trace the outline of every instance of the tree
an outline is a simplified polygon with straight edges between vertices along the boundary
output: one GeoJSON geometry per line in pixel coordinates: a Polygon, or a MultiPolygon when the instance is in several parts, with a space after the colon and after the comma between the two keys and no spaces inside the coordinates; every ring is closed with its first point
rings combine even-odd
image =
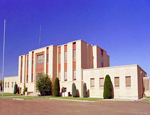
{"type": "Polygon", "coordinates": [[[111,79],[109,75],[106,75],[104,83],[104,87],[103,98],[106,99],[111,99],[112,95],[112,84],[111,79]]]}
{"type": "Polygon", "coordinates": [[[52,93],[52,83],[50,77],[49,78],[48,74],[43,74],[43,76],[42,74],[36,84],[36,87],[39,92],[40,92],[41,96],[51,95],[52,93]]]}
{"type": "Polygon", "coordinates": [[[75,83],[72,83],[72,96],[75,97],[77,96],[77,92],[75,83]]]}
{"type": "Polygon", "coordinates": [[[83,85],[83,97],[87,97],[87,87],[85,82],[83,85]]]}
{"type": "Polygon", "coordinates": [[[13,93],[16,94],[18,92],[18,88],[17,84],[14,84],[14,89],[13,93]]]}
{"type": "Polygon", "coordinates": [[[24,96],[26,91],[27,93],[27,88],[26,85],[23,91],[23,94],[24,96]]]}
{"type": "Polygon", "coordinates": [[[60,91],[60,87],[59,80],[58,78],[55,79],[54,88],[54,96],[59,96],[60,91]]]}

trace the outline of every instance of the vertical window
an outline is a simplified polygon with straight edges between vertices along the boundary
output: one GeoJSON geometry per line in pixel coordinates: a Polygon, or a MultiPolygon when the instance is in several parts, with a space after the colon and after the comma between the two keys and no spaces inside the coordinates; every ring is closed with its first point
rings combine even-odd
{"type": "Polygon", "coordinates": [[[61,63],[61,52],[59,52],[58,57],[58,63],[61,63]]]}
{"type": "Polygon", "coordinates": [[[22,83],[22,74],[20,77],[20,83],[22,83]]]}
{"type": "Polygon", "coordinates": [[[16,85],[16,82],[15,83],[16,85]]]}
{"type": "Polygon", "coordinates": [[[131,87],[131,76],[126,76],[126,87],[131,87]]]}
{"type": "Polygon", "coordinates": [[[73,60],[76,60],[76,49],[73,49],[73,60]]]}
{"type": "Polygon", "coordinates": [[[61,72],[59,70],[58,75],[59,80],[61,80],[61,72]]]}
{"type": "Polygon", "coordinates": [[[65,71],[64,74],[64,80],[67,81],[67,71],[65,71]]]}
{"type": "Polygon", "coordinates": [[[31,78],[31,82],[33,82],[33,74],[32,72],[31,78]]]}
{"type": "Polygon", "coordinates": [[[104,87],[104,78],[99,78],[99,85],[100,87],[104,87]]]}
{"type": "Polygon", "coordinates": [[[65,58],[64,56],[64,61],[67,62],[67,51],[65,51],[64,54],[65,58]]]}
{"type": "Polygon", "coordinates": [[[28,69],[29,61],[29,60],[27,60],[27,67],[28,69]]]}
{"type": "Polygon", "coordinates": [[[90,85],[91,87],[95,87],[95,80],[96,79],[92,78],[90,80],[90,85]]]}
{"type": "Polygon", "coordinates": [[[37,65],[43,65],[43,54],[39,55],[37,55],[37,65]]]}
{"type": "Polygon", "coordinates": [[[115,85],[115,87],[119,87],[119,77],[115,77],[114,81],[115,85]]]}
{"type": "Polygon", "coordinates": [[[34,57],[32,57],[32,67],[34,64],[34,57]]]}
{"type": "Polygon", "coordinates": [[[73,70],[73,77],[74,79],[72,80],[76,80],[76,70],[73,70]]]}
{"type": "Polygon", "coordinates": [[[49,63],[49,53],[47,53],[47,63],[49,63]]]}
{"type": "Polygon", "coordinates": [[[13,81],[12,83],[12,89],[13,87],[13,81]]]}
{"type": "Polygon", "coordinates": [[[9,81],[8,83],[8,89],[9,87],[9,81]]]}
{"type": "Polygon", "coordinates": [[[44,74],[42,73],[37,73],[36,80],[36,81],[40,80],[38,79],[44,74]]]}
{"type": "Polygon", "coordinates": [[[26,77],[26,83],[28,83],[28,74],[26,77]]]}

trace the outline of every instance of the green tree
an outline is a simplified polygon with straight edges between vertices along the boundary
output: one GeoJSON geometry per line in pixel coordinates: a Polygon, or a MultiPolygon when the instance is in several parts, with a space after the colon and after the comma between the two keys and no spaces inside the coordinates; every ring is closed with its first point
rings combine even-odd
{"type": "Polygon", "coordinates": [[[77,92],[75,83],[72,83],[72,96],[75,97],[77,96],[77,92]]]}
{"type": "Polygon", "coordinates": [[[85,82],[83,85],[83,97],[87,97],[87,87],[85,82]]]}
{"type": "Polygon", "coordinates": [[[24,96],[26,91],[27,93],[27,88],[26,85],[23,91],[23,94],[24,96]]]}
{"type": "Polygon", "coordinates": [[[14,84],[14,89],[13,93],[16,94],[18,92],[18,88],[17,84],[14,84]]]}
{"type": "Polygon", "coordinates": [[[112,84],[111,79],[109,75],[106,75],[104,83],[104,87],[103,98],[106,99],[111,99],[112,95],[112,84]]]}
{"type": "Polygon", "coordinates": [[[42,74],[36,84],[36,87],[39,92],[40,92],[41,96],[51,95],[52,93],[52,83],[50,77],[49,78],[48,74],[43,74],[43,76],[42,74]]]}
{"type": "Polygon", "coordinates": [[[59,96],[60,91],[60,87],[59,80],[58,78],[55,79],[54,88],[54,96],[59,96]]]}

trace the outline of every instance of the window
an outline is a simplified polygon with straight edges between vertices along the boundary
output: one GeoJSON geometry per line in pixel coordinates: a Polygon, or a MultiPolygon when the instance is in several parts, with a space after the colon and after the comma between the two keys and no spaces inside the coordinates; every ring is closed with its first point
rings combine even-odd
{"type": "Polygon", "coordinates": [[[115,87],[119,87],[119,77],[115,77],[114,81],[115,87]]]}
{"type": "Polygon", "coordinates": [[[47,63],[49,63],[49,53],[47,53],[47,63]]]}
{"type": "Polygon", "coordinates": [[[37,73],[36,80],[36,81],[40,80],[38,79],[44,74],[42,73],[37,73]]]}
{"type": "Polygon", "coordinates": [[[28,83],[28,74],[26,77],[26,83],[28,83]]]}
{"type": "Polygon", "coordinates": [[[76,70],[73,70],[73,80],[76,80],[76,70]]]}
{"type": "Polygon", "coordinates": [[[104,87],[104,78],[99,78],[99,85],[100,87],[104,87]]]}
{"type": "Polygon", "coordinates": [[[20,83],[22,83],[22,74],[20,77],[20,83]]]}
{"type": "Polygon", "coordinates": [[[126,76],[126,87],[131,87],[131,76],[126,76]]]}
{"type": "Polygon", "coordinates": [[[67,71],[65,71],[64,74],[64,80],[67,81],[67,71]]]}
{"type": "Polygon", "coordinates": [[[73,60],[76,60],[76,49],[73,49],[73,60]]]}
{"type": "Polygon", "coordinates": [[[15,83],[16,85],[16,82],[15,83]]]}
{"type": "Polygon", "coordinates": [[[23,61],[21,61],[21,70],[23,67],[23,61]]]}
{"type": "Polygon", "coordinates": [[[32,57],[32,67],[34,64],[34,57],[32,57]]]}
{"type": "Polygon", "coordinates": [[[9,81],[8,83],[8,89],[9,87],[9,81]]]}
{"type": "Polygon", "coordinates": [[[13,81],[12,83],[12,89],[13,87],[13,81]]]}
{"type": "Polygon", "coordinates": [[[90,85],[91,87],[95,87],[95,80],[96,79],[92,78],[90,80],[90,85]]]}
{"type": "Polygon", "coordinates": [[[27,67],[28,69],[29,61],[29,60],[27,60],[27,67]]]}
{"type": "Polygon", "coordinates": [[[43,54],[39,55],[37,57],[37,65],[42,65],[43,63],[43,54]]]}
{"type": "Polygon", "coordinates": [[[33,74],[32,72],[31,81],[32,83],[33,81],[33,74]]]}
{"type": "Polygon", "coordinates": [[[61,52],[59,52],[58,55],[58,63],[61,63],[61,52]]]}
{"type": "Polygon", "coordinates": [[[61,80],[61,72],[59,70],[58,75],[59,80],[61,80]]]}
{"type": "Polygon", "coordinates": [[[67,51],[65,51],[64,54],[65,58],[64,56],[64,61],[67,62],[67,51]]]}
{"type": "Polygon", "coordinates": [[[7,86],[7,82],[5,82],[5,89],[7,86]]]}

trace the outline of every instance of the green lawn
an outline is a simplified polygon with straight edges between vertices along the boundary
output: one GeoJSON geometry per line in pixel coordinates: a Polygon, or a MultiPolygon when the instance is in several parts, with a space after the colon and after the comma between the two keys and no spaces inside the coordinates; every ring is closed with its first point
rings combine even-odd
{"type": "MultiPolygon", "coordinates": [[[[7,93],[3,93],[4,98],[6,96],[20,96],[20,94],[7,93]]],[[[0,97],[2,97],[2,93],[0,91],[0,97]]]]}
{"type": "Polygon", "coordinates": [[[150,101],[150,97],[145,97],[147,98],[143,99],[143,101],[150,101]]]}
{"type": "MultiPolygon", "coordinates": [[[[102,98],[79,98],[75,97],[77,98],[69,97],[61,97],[47,96],[23,96],[25,95],[22,96],[18,94],[7,93],[3,93],[3,98],[6,99],[6,98],[9,99],[7,98],[11,99],[15,98],[24,99],[57,99],[70,100],[74,100],[89,101],[95,101],[102,100],[102,98]]],[[[2,93],[0,93],[0,99],[2,99],[2,93]]]]}

